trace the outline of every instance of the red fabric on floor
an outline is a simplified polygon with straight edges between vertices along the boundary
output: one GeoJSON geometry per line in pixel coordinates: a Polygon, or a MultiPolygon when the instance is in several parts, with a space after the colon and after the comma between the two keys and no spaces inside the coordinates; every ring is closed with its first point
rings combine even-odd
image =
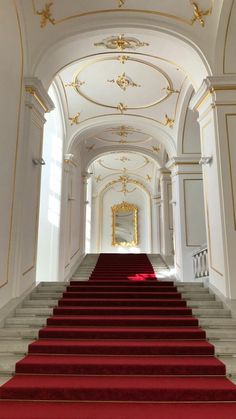
{"type": "Polygon", "coordinates": [[[17,363],[15,376],[0,388],[0,419],[7,419],[65,419],[69,418],[74,419],[143,419],[147,414],[150,419],[190,419],[206,419],[235,419],[236,415],[236,397],[236,386],[225,377],[225,366],[214,356],[214,347],[206,341],[205,331],[200,328],[197,320],[172,281],[158,281],[146,255],[100,255],[97,265],[89,281],[71,281],[44,328],[39,331],[39,340],[29,345],[29,355],[17,363]]]}

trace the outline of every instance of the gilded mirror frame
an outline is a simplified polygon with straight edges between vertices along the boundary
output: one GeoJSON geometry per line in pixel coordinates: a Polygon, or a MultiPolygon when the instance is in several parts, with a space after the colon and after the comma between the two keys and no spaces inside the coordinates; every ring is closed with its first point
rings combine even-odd
{"type": "Polygon", "coordinates": [[[133,247],[137,246],[138,244],[138,207],[135,205],[124,201],[120,204],[118,204],[111,207],[112,211],[112,246],[133,247]],[[132,218],[133,236],[133,240],[129,242],[121,241],[117,241],[116,238],[116,214],[119,212],[132,212],[133,217],[132,218]]]}

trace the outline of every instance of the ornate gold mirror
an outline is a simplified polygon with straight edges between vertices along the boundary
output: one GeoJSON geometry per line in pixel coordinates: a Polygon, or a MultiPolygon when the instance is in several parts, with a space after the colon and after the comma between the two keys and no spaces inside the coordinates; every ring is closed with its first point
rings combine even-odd
{"type": "Polygon", "coordinates": [[[128,203],[124,201],[120,204],[114,205],[112,208],[112,245],[114,246],[133,247],[137,246],[138,242],[138,208],[136,205],[128,203]]]}

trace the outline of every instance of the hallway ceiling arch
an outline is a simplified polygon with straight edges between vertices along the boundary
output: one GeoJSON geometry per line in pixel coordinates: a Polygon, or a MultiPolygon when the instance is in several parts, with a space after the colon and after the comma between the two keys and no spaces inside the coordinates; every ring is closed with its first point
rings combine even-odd
{"type": "MultiPolygon", "coordinates": [[[[96,42],[100,43],[112,36],[116,36],[116,33],[112,33],[111,28],[115,31],[118,26],[142,28],[142,34],[148,27],[157,28],[162,32],[168,32],[175,37],[191,43],[202,56],[206,56],[210,66],[212,65],[212,49],[214,49],[222,10],[225,2],[221,0],[180,0],[176,3],[171,0],[149,0],[145,1],[141,0],[72,0],[68,1],[56,0],[51,1],[41,0],[25,0],[18,3],[24,25],[24,30],[28,39],[28,49],[31,59],[32,68],[36,69],[43,55],[48,55],[50,47],[55,52],[59,45],[68,45],[69,37],[80,35],[77,44],[77,59],[83,56],[81,41],[89,38],[89,33],[96,28],[100,28],[101,36],[103,28],[110,27],[110,32],[96,42]]],[[[229,0],[228,8],[230,13],[231,4],[229,0]]],[[[72,61],[66,58],[67,63],[72,61]]],[[[126,35],[130,31],[125,31],[126,35]]]]}
{"type": "Polygon", "coordinates": [[[99,129],[91,136],[83,139],[84,152],[88,153],[101,147],[113,147],[119,149],[123,146],[133,146],[150,150],[159,155],[163,143],[169,155],[174,153],[178,127],[182,99],[191,84],[197,90],[203,78],[212,73],[212,58],[215,47],[223,0],[199,0],[195,2],[191,0],[180,0],[179,2],[155,0],[147,0],[144,5],[143,0],[87,0],[70,0],[70,2],[55,0],[48,2],[44,0],[25,0],[19,3],[20,14],[24,36],[27,40],[27,49],[29,56],[29,72],[40,78],[47,88],[55,79],[63,102],[67,134],[70,142],[86,124],[101,123],[109,116],[111,122],[108,129],[99,129]],[[168,149],[167,142],[162,137],[163,131],[170,140],[171,144],[168,149]],[[118,134],[123,128],[130,130],[127,136],[118,134]],[[156,126],[156,132],[150,135],[149,125],[156,126]],[[141,120],[145,128],[139,131],[139,124],[141,120]],[[130,118],[136,121],[130,124],[130,118]]]}
{"type": "Polygon", "coordinates": [[[104,154],[98,157],[88,168],[88,172],[92,179],[92,188],[94,196],[98,195],[106,190],[111,188],[119,194],[122,199],[127,196],[131,196],[134,191],[138,188],[144,189],[148,194],[153,195],[156,188],[156,184],[159,167],[155,161],[144,154],[123,150],[104,154]]]}

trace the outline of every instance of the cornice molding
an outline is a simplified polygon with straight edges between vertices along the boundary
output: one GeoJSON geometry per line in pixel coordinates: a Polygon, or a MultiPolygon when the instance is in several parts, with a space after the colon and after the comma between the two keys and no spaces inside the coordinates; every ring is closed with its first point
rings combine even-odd
{"type": "Polygon", "coordinates": [[[181,165],[186,166],[184,165],[191,166],[199,165],[200,156],[201,157],[199,153],[199,157],[194,156],[193,158],[189,156],[187,157],[174,157],[166,163],[166,168],[170,171],[173,167],[181,165]]]}
{"type": "MultiPolygon", "coordinates": [[[[227,75],[223,76],[215,77],[217,76],[208,77],[203,80],[202,84],[198,90],[193,96],[188,107],[192,110],[198,110],[205,101],[210,98],[213,105],[217,105],[218,102],[222,103],[222,93],[224,93],[224,101],[227,102],[233,98],[230,97],[225,97],[225,93],[234,92],[235,96],[236,86],[236,75],[227,75]]],[[[235,101],[231,104],[236,104],[236,99],[235,101]]]]}
{"type": "Polygon", "coordinates": [[[53,110],[55,107],[53,102],[43,85],[41,81],[36,77],[26,77],[24,80],[26,95],[26,103],[30,106],[35,105],[38,110],[42,113],[47,113],[53,110]]]}

